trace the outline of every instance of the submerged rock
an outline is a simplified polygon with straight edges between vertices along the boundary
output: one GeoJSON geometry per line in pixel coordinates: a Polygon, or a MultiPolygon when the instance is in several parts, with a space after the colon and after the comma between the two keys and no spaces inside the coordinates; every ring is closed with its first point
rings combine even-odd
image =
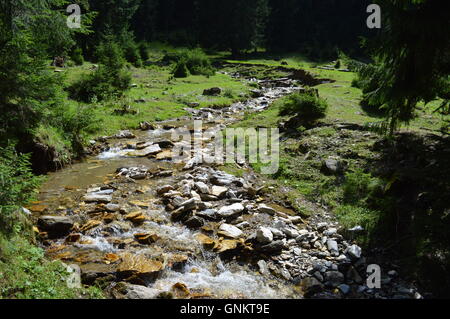
{"type": "Polygon", "coordinates": [[[157,289],[149,288],[144,286],[131,284],[122,282],[116,284],[111,288],[110,292],[115,299],[156,299],[160,293],[157,289]]]}
{"type": "Polygon", "coordinates": [[[323,291],[324,287],[325,286],[316,279],[317,278],[311,277],[306,277],[308,278],[304,278],[300,283],[300,286],[302,289],[306,298],[312,297],[315,294],[323,291]]]}
{"type": "Polygon", "coordinates": [[[69,233],[72,228],[74,224],[71,218],[63,216],[51,216],[45,215],[47,216],[41,216],[38,220],[38,225],[40,229],[44,231],[49,233],[49,235],[53,236],[64,235],[69,233]]]}
{"type": "Polygon", "coordinates": [[[138,157],[146,157],[152,155],[158,154],[158,153],[162,152],[162,150],[158,144],[154,144],[152,145],[147,147],[141,150],[138,150],[128,153],[129,156],[138,157]]]}
{"type": "Polygon", "coordinates": [[[110,195],[97,194],[93,193],[95,194],[90,194],[86,195],[83,197],[83,201],[87,203],[91,203],[95,202],[100,203],[108,203],[112,201],[112,196],[110,195]]]}
{"type": "Polygon", "coordinates": [[[122,260],[117,269],[118,274],[124,279],[128,279],[133,276],[149,278],[155,279],[161,272],[164,268],[163,263],[159,261],[150,259],[143,255],[139,255],[128,253],[126,253],[120,256],[122,260]]]}
{"type": "Polygon", "coordinates": [[[267,264],[266,261],[262,260],[260,260],[257,262],[258,268],[259,266],[259,271],[262,275],[266,276],[270,275],[270,272],[267,264]]]}

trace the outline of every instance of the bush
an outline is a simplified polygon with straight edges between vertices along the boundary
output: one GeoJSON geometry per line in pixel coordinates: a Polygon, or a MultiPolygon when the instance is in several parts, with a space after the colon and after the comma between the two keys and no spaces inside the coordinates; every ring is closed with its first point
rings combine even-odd
{"type": "Polygon", "coordinates": [[[360,203],[365,204],[370,199],[374,197],[381,192],[383,183],[378,178],[374,177],[369,173],[364,173],[364,170],[358,169],[353,172],[347,172],[345,176],[345,181],[343,185],[344,197],[344,202],[347,204],[353,204],[360,203]]]}
{"type": "Polygon", "coordinates": [[[340,69],[341,68],[341,64],[340,60],[337,60],[334,67],[336,69],[340,69]]]}
{"type": "Polygon", "coordinates": [[[189,76],[189,71],[187,67],[186,62],[183,60],[179,60],[181,61],[178,61],[174,68],[172,73],[175,78],[184,78],[189,76]]]}
{"type": "Polygon", "coordinates": [[[145,42],[140,42],[138,46],[140,55],[142,60],[142,61],[146,62],[145,61],[149,60],[150,56],[149,55],[149,47],[147,43],[145,42]]]}
{"type": "Polygon", "coordinates": [[[226,90],[225,88],[224,95],[223,93],[224,97],[226,97],[232,99],[235,97],[234,92],[232,89],[228,88],[226,90]]]}
{"type": "Polygon", "coordinates": [[[80,47],[76,47],[73,51],[70,58],[77,66],[83,65],[84,61],[84,59],[83,55],[82,50],[80,47]]]}
{"type": "Polygon", "coordinates": [[[100,64],[98,69],[92,74],[83,76],[80,80],[71,85],[68,89],[70,97],[76,100],[88,103],[96,100],[99,101],[109,99],[109,98],[121,96],[125,90],[129,89],[131,82],[131,74],[125,71],[125,62],[122,51],[119,47],[117,43],[111,41],[100,44],[97,50],[97,55],[100,64]]]}
{"type": "Polygon", "coordinates": [[[137,44],[134,42],[130,41],[128,42],[127,42],[123,49],[124,49],[124,53],[125,59],[136,67],[141,67],[144,65],[143,64],[139,48],[137,44]]]}
{"type": "Polygon", "coordinates": [[[0,206],[17,205],[23,205],[33,198],[34,191],[39,184],[39,179],[32,174],[29,158],[30,158],[29,154],[18,154],[12,146],[4,148],[0,148],[0,206]]]}
{"type": "Polygon", "coordinates": [[[281,105],[280,108],[280,115],[284,116],[287,115],[294,115],[301,123],[309,125],[325,117],[328,106],[327,102],[323,99],[318,97],[315,93],[311,92],[304,93],[296,93],[289,95],[284,98],[280,100],[281,105]]]}
{"type": "Polygon", "coordinates": [[[12,232],[15,226],[15,212],[23,205],[34,199],[35,191],[40,183],[41,179],[33,175],[31,169],[31,165],[29,160],[30,156],[27,154],[18,154],[11,145],[5,148],[0,148],[0,232],[7,234],[12,232]]]}
{"type": "Polygon", "coordinates": [[[177,53],[176,60],[177,62],[173,72],[174,76],[177,77],[175,74],[176,71],[180,72],[181,76],[184,72],[184,70],[179,70],[186,67],[189,72],[193,75],[200,75],[211,76],[215,74],[215,71],[211,64],[210,60],[206,55],[201,49],[197,48],[192,50],[184,50],[177,53]]]}

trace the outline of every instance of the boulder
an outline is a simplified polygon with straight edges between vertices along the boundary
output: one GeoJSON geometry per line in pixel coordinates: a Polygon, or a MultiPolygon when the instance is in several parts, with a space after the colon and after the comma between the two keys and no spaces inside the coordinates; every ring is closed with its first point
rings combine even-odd
{"type": "Polygon", "coordinates": [[[208,194],[210,193],[210,189],[209,189],[208,185],[204,184],[206,183],[200,182],[196,182],[195,185],[196,189],[202,194],[208,194]]]}
{"type": "Polygon", "coordinates": [[[139,211],[135,211],[137,212],[132,212],[128,214],[125,216],[124,217],[125,220],[129,220],[135,224],[142,224],[146,219],[145,215],[141,212],[139,211]]]}
{"type": "Polygon", "coordinates": [[[330,175],[336,175],[342,173],[345,169],[345,165],[341,162],[335,159],[333,159],[329,158],[322,163],[322,167],[321,169],[323,173],[330,175]]]}
{"type": "Polygon", "coordinates": [[[341,272],[337,271],[327,271],[325,274],[324,279],[326,283],[326,285],[335,288],[337,287],[344,282],[344,276],[341,272]]]}
{"type": "Polygon", "coordinates": [[[162,271],[164,267],[163,263],[159,261],[150,259],[145,256],[141,254],[137,254],[125,253],[120,256],[122,260],[117,269],[118,274],[121,278],[128,279],[132,277],[149,278],[155,279],[162,271]]]}
{"type": "Polygon", "coordinates": [[[245,207],[240,203],[236,203],[229,206],[227,206],[221,207],[217,213],[220,217],[225,218],[232,218],[236,217],[240,214],[245,210],[245,207]]]}
{"type": "Polygon", "coordinates": [[[161,196],[169,192],[169,191],[173,191],[174,189],[175,188],[171,185],[165,185],[163,186],[157,188],[157,193],[160,197],[161,196]]]}
{"type": "Polygon", "coordinates": [[[217,210],[213,209],[207,209],[196,213],[196,215],[209,220],[216,220],[218,218],[217,214],[217,210]]]}
{"type": "Polygon", "coordinates": [[[258,207],[258,211],[261,213],[265,213],[271,215],[275,215],[276,213],[275,209],[272,208],[264,204],[260,204],[258,207]]]}
{"type": "Polygon", "coordinates": [[[353,245],[349,247],[348,246],[347,253],[350,257],[354,259],[358,259],[361,258],[362,250],[359,246],[355,245],[353,245]]]}
{"type": "Polygon", "coordinates": [[[139,125],[140,129],[144,131],[153,130],[156,128],[151,124],[147,122],[141,122],[139,125]]]}
{"type": "Polygon", "coordinates": [[[159,238],[160,237],[155,234],[145,233],[138,233],[134,234],[134,236],[137,242],[144,245],[149,245],[155,243],[159,238]]]}
{"type": "Polygon", "coordinates": [[[206,89],[203,91],[203,95],[208,96],[216,96],[220,95],[222,91],[221,89],[217,87],[212,87],[214,88],[206,89]]]}
{"type": "Polygon", "coordinates": [[[112,203],[105,205],[106,210],[112,212],[117,212],[121,210],[120,205],[116,204],[110,204],[112,203]]]}
{"type": "Polygon", "coordinates": [[[226,224],[222,224],[219,228],[219,235],[223,235],[226,237],[227,237],[235,239],[241,237],[243,234],[243,232],[238,228],[232,225],[226,224]]]}
{"type": "Polygon", "coordinates": [[[204,221],[202,218],[195,216],[193,216],[185,221],[185,225],[190,228],[194,228],[193,229],[201,227],[204,225],[204,221]]]}
{"type": "Polygon", "coordinates": [[[327,240],[327,247],[330,253],[334,256],[339,256],[339,251],[337,242],[334,240],[327,240]]]}
{"type": "Polygon", "coordinates": [[[281,239],[285,237],[284,233],[281,230],[271,227],[269,229],[272,233],[274,238],[281,239]]]}
{"type": "Polygon", "coordinates": [[[128,153],[129,156],[138,157],[145,157],[157,154],[161,152],[162,150],[158,144],[154,144],[152,145],[147,147],[141,150],[138,150],[128,153]]]}
{"type": "Polygon", "coordinates": [[[112,196],[110,195],[106,195],[95,193],[91,193],[93,194],[88,194],[83,197],[83,201],[87,203],[108,203],[112,201],[112,196]]]}
{"type": "Polygon", "coordinates": [[[51,216],[45,215],[47,216],[41,216],[38,220],[38,225],[40,229],[44,231],[49,233],[49,235],[53,236],[64,235],[69,233],[74,224],[71,218],[63,216],[51,216]]]}
{"type": "Polygon", "coordinates": [[[197,205],[196,202],[195,198],[190,198],[192,199],[187,200],[182,203],[181,203],[180,207],[184,208],[183,209],[183,211],[190,211],[195,209],[197,205]]]}
{"type": "Polygon", "coordinates": [[[281,240],[276,240],[278,241],[274,241],[269,244],[262,246],[261,246],[260,250],[266,253],[271,254],[276,254],[281,253],[281,252],[285,247],[285,245],[283,241],[281,240]]]}
{"type": "Polygon", "coordinates": [[[256,234],[256,238],[259,243],[263,244],[267,244],[272,242],[273,240],[273,235],[272,231],[268,228],[264,227],[260,227],[257,231],[256,234]]]}
{"type": "Polygon", "coordinates": [[[282,229],[282,231],[288,238],[292,238],[293,239],[297,238],[300,234],[297,230],[294,229],[289,227],[286,227],[282,229]]]}
{"type": "Polygon", "coordinates": [[[144,286],[131,284],[122,282],[115,284],[111,289],[111,293],[115,299],[130,299],[134,300],[145,299],[156,299],[160,293],[157,289],[149,288],[144,286]]]}
{"type": "Polygon", "coordinates": [[[312,277],[306,277],[308,278],[304,278],[300,283],[300,286],[306,298],[312,297],[315,294],[323,291],[324,287],[322,283],[319,282],[316,278],[312,277]]]}
{"type": "Polygon", "coordinates": [[[122,130],[124,131],[119,131],[114,137],[118,139],[124,139],[135,138],[136,136],[128,130],[122,130]]]}
{"type": "Polygon", "coordinates": [[[345,295],[347,295],[350,291],[350,286],[349,286],[345,284],[342,284],[338,286],[339,290],[345,295]]]}
{"type": "Polygon", "coordinates": [[[212,185],[211,193],[214,197],[215,196],[219,198],[223,197],[228,192],[228,188],[222,186],[218,186],[214,185],[213,187],[212,185]]]}

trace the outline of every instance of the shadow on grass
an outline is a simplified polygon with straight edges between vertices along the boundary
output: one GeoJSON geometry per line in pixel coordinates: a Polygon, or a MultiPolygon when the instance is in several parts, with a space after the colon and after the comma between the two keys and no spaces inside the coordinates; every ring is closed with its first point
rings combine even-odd
{"type": "Polygon", "coordinates": [[[450,298],[450,230],[450,204],[449,200],[450,188],[450,138],[436,135],[421,135],[410,133],[397,134],[393,140],[384,139],[374,146],[380,155],[379,160],[374,163],[375,175],[379,176],[388,181],[388,189],[386,193],[396,199],[394,204],[375,228],[374,238],[369,239],[374,246],[386,247],[386,258],[390,258],[401,266],[405,276],[411,276],[427,291],[431,291],[436,298],[450,298]]]}

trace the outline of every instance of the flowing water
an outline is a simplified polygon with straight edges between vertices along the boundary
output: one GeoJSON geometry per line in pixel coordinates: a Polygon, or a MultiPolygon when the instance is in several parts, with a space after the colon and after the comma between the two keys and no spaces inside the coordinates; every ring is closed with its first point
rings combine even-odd
{"type": "MultiPolygon", "coordinates": [[[[192,129],[192,119],[201,119],[207,122],[207,127],[213,127],[218,131],[230,123],[234,122],[245,111],[259,111],[265,108],[276,99],[297,89],[296,87],[274,88],[266,88],[263,97],[252,99],[245,103],[237,103],[225,109],[217,110],[205,109],[199,110],[191,109],[192,117],[158,123],[160,127],[154,130],[133,132],[137,138],[109,140],[110,149],[96,156],[88,158],[84,161],[50,174],[40,193],[40,205],[46,207],[42,215],[65,215],[74,218],[80,227],[92,220],[97,221],[107,216],[102,205],[84,203],[82,198],[90,188],[109,189],[104,194],[112,192],[113,202],[128,209],[126,213],[137,211],[143,213],[149,218],[140,225],[135,225],[115,217],[91,228],[80,231],[81,236],[73,241],[65,238],[43,240],[50,258],[60,259],[68,264],[78,264],[85,273],[107,274],[116,266],[115,257],[127,252],[136,255],[145,254],[155,260],[161,260],[165,266],[156,279],[144,282],[146,286],[160,292],[170,291],[175,284],[182,283],[191,291],[196,291],[206,296],[221,298],[295,298],[299,296],[291,286],[282,280],[265,278],[245,263],[229,260],[224,261],[218,254],[205,250],[203,246],[196,238],[200,231],[190,229],[180,223],[172,222],[155,192],[157,186],[174,184],[176,179],[186,173],[169,161],[152,158],[131,156],[136,146],[136,142],[157,142],[171,139],[174,128],[182,127],[192,129]],[[117,181],[117,169],[122,167],[146,167],[150,172],[172,171],[171,175],[133,181],[117,181]],[[159,238],[155,245],[139,245],[133,242],[135,235],[141,233],[153,233],[159,238]],[[183,255],[186,259],[180,268],[166,266],[167,260],[178,255],[183,255]]],[[[204,148],[210,147],[205,143],[204,148]]]]}

